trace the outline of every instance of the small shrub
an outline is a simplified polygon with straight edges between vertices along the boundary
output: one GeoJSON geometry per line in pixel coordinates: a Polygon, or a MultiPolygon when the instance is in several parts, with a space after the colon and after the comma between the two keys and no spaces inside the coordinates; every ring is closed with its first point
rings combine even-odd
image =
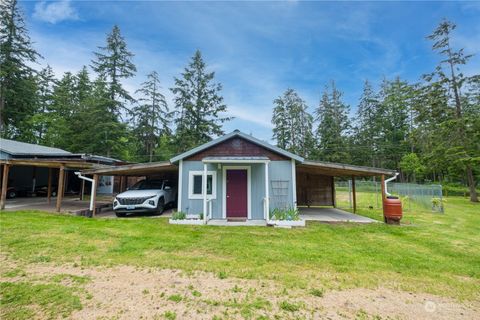
{"type": "Polygon", "coordinates": [[[277,208],[273,209],[270,213],[270,218],[274,220],[284,220],[291,221],[300,220],[299,213],[297,208],[291,207],[292,208],[281,209],[277,208]]]}
{"type": "Polygon", "coordinates": [[[194,290],[191,292],[194,297],[200,297],[202,295],[199,291],[195,290],[194,290]]]}
{"type": "Polygon", "coordinates": [[[324,293],[324,291],[325,290],[321,289],[314,288],[310,290],[310,294],[312,294],[314,296],[319,297],[323,297],[324,293]]]}
{"type": "Polygon", "coordinates": [[[175,312],[171,311],[166,311],[164,314],[165,319],[171,320],[175,320],[177,315],[176,314],[175,312]]]}
{"type": "Polygon", "coordinates": [[[172,215],[172,220],[182,220],[186,219],[186,213],[181,211],[177,211],[179,212],[174,212],[172,215]]]}
{"type": "Polygon", "coordinates": [[[182,301],[182,296],[178,294],[175,294],[168,297],[169,302],[170,301],[177,302],[177,303],[181,301],[182,301]]]}
{"type": "Polygon", "coordinates": [[[283,310],[291,312],[295,312],[299,310],[300,310],[300,306],[298,304],[287,302],[289,301],[282,301],[280,304],[280,308],[283,310]]]}

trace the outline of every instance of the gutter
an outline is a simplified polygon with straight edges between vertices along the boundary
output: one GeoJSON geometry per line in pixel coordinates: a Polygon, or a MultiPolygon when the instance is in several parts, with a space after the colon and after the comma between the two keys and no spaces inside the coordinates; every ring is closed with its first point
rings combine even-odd
{"type": "Polygon", "coordinates": [[[92,183],[91,192],[90,204],[89,209],[91,211],[93,211],[94,203],[93,204],[94,198],[94,194],[96,191],[94,187],[94,180],[92,179],[81,175],[81,172],[75,172],[75,176],[76,174],[78,178],[88,181],[92,183]]]}
{"type": "Polygon", "coordinates": [[[392,196],[390,195],[392,194],[388,193],[387,188],[387,183],[396,179],[399,174],[397,171],[394,176],[384,181],[385,192],[386,196],[392,196]]]}

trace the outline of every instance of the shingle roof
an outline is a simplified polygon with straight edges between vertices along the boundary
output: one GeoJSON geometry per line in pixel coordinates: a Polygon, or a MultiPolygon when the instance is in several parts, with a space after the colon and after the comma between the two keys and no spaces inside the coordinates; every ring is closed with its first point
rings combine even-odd
{"type": "Polygon", "coordinates": [[[213,146],[229,139],[237,136],[254,143],[265,148],[287,157],[295,160],[299,162],[303,162],[305,160],[299,156],[277,147],[270,144],[264,141],[258,139],[252,136],[239,131],[238,129],[234,131],[197,147],[185,152],[170,159],[171,163],[175,163],[181,160],[213,146]]]}
{"type": "Polygon", "coordinates": [[[16,141],[7,139],[0,139],[0,150],[6,153],[14,156],[19,155],[26,156],[24,155],[41,156],[54,156],[56,155],[61,156],[68,155],[72,155],[70,152],[57,148],[48,147],[39,145],[21,142],[16,141]]]}

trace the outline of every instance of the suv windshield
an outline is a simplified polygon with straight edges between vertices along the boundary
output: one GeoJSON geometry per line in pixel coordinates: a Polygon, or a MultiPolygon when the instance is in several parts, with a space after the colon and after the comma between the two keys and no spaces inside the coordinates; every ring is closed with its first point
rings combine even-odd
{"type": "Polygon", "coordinates": [[[162,187],[163,181],[159,180],[142,180],[133,185],[130,189],[131,190],[141,190],[158,189],[162,189],[162,187]]]}

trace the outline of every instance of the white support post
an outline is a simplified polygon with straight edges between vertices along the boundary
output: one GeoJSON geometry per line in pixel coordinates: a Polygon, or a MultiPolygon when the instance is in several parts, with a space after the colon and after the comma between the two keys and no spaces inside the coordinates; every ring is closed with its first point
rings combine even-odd
{"type": "Polygon", "coordinates": [[[297,207],[297,203],[296,184],[296,164],[294,159],[291,159],[292,171],[292,192],[293,206],[295,210],[297,207]]]}
{"type": "Polygon", "coordinates": [[[178,191],[177,198],[178,196],[177,203],[177,211],[182,211],[182,201],[183,183],[183,160],[180,160],[179,162],[179,166],[178,185],[178,191]]]}
{"type": "Polygon", "coordinates": [[[203,216],[204,222],[206,225],[207,219],[207,163],[204,163],[204,167],[202,183],[203,203],[203,216]]]}
{"type": "Polygon", "coordinates": [[[268,223],[269,219],[269,167],[268,162],[265,162],[265,196],[266,200],[265,211],[264,216],[265,214],[265,219],[268,223]]]}

